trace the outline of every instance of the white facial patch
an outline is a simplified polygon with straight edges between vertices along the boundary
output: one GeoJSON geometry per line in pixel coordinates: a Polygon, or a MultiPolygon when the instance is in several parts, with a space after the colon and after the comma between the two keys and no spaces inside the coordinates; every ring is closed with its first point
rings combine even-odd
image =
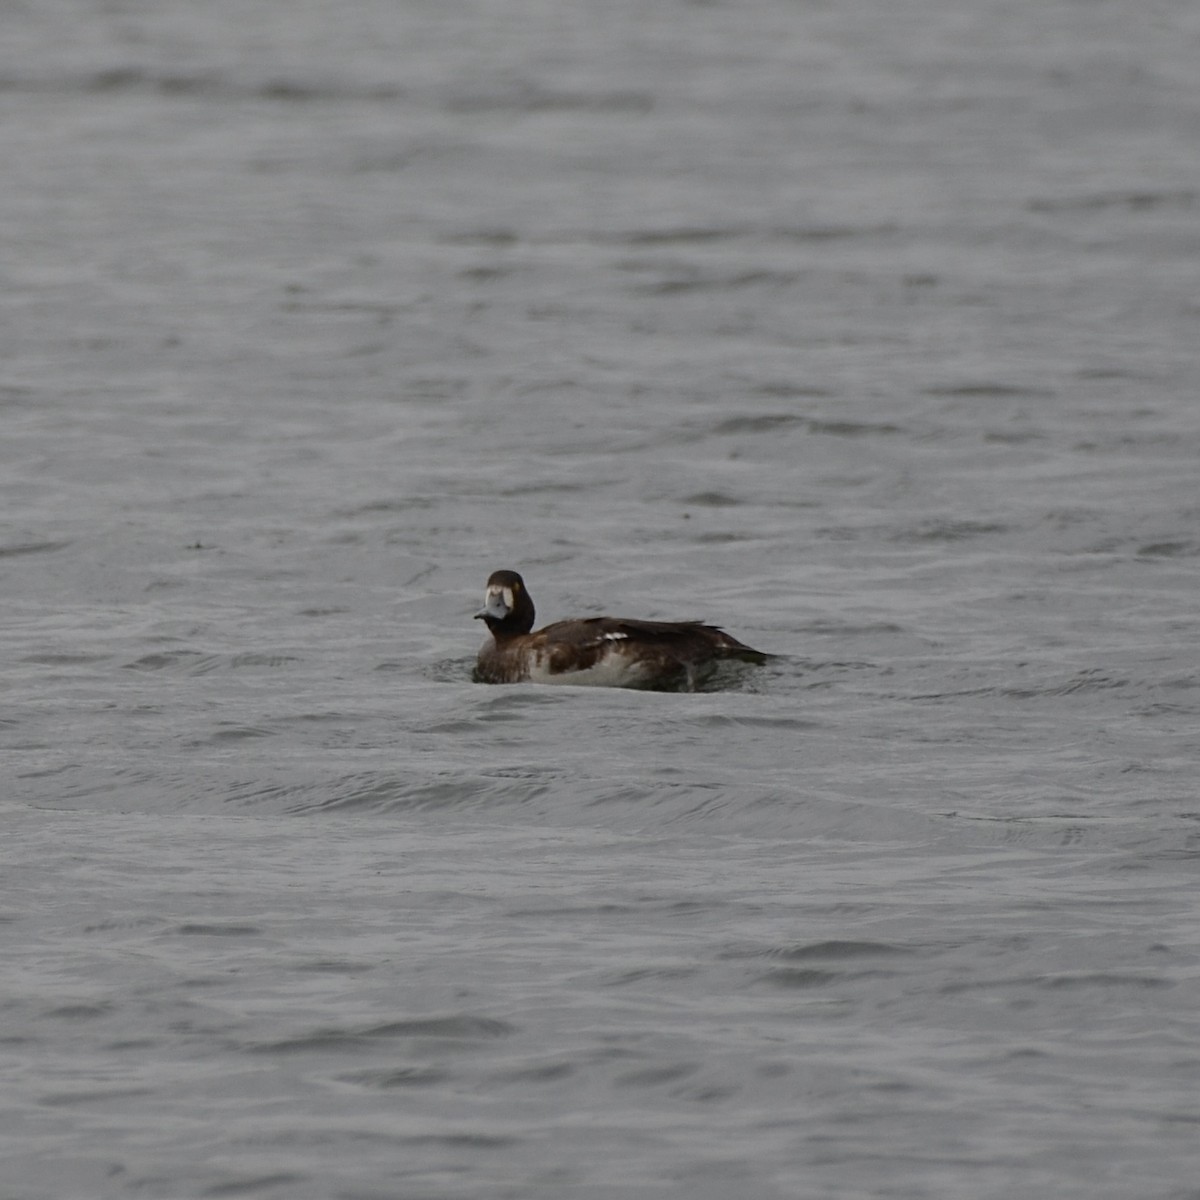
{"type": "Polygon", "coordinates": [[[491,586],[485,592],[484,612],[497,619],[502,619],[513,610],[513,593],[510,587],[491,586]]]}
{"type": "Polygon", "coordinates": [[[608,641],[616,641],[627,640],[629,636],[626,632],[606,632],[601,635],[601,640],[608,641]]]}

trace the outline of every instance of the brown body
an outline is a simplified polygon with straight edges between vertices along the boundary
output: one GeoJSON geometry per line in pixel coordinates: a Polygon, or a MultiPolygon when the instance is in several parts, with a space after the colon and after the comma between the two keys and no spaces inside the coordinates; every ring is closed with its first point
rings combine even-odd
{"type": "Polygon", "coordinates": [[[694,621],[666,622],[606,617],[559,621],[533,633],[535,608],[522,579],[513,571],[497,571],[489,578],[484,609],[475,615],[486,622],[493,637],[479,652],[474,678],[485,683],[554,682],[669,690],[697,688],[724,661],[764,663],[769,656],[739,642],[719,628],[694,621]]]}

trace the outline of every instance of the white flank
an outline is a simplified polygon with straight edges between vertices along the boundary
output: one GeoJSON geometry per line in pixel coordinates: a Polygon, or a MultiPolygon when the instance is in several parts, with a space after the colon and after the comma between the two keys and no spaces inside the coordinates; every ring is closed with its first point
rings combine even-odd
{"type": "Polygon", "coordinates": [[[529,676],[531,682],[546,684],[566,684],[584,686],[619,687],[636,687],[646,684],[648,677],[647,665],[614,649],[603,655],[595,665],[587,669],[554,673],[548,671],[541,656],[531,666],[529,676]]]}

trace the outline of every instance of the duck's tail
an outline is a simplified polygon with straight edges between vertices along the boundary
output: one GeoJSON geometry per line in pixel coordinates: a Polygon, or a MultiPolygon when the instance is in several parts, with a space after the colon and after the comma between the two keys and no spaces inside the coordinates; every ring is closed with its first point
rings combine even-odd
{"type": "Polygon", "coordinates": [[[720,637],[720,643],[721,657],[758,665],[762,665],[779,656],[757,650],[737,640],[722,630],[716,630],[720,637]]]}

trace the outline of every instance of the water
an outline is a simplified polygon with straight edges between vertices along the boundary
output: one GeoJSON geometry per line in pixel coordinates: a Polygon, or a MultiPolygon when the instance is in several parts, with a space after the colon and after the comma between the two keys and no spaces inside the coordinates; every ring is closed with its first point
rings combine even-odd
{"type": "Polygon", "coordinates": [[[1185,3],[615,3],[93,4],[63,0],[8,11],[0,60],[3,268],[0,374],[3,620],[0,1195],[18,1200],[108,1197],[853,1197],[1200,1197],[1200,803],[1197,799],[1200,375],[1195,346],[1200,161],[1197,9],[1185,3]],[[707,619],[780,658],[727,691],[687,696],[470,684],[482,583],[501,565],[523,571],[545,620],[585,614],[707,619]]]}

